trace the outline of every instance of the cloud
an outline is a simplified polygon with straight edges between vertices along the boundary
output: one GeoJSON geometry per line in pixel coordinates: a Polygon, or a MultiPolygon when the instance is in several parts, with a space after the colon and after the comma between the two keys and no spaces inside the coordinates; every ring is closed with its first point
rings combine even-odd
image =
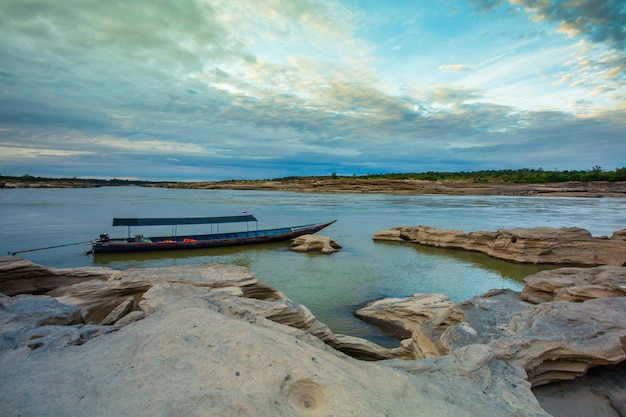
{"type": "Polygon", "coordinates": [[[184,70],[201,69],[204,61],[214,59],[241,59],[244,54],[240,43],[218,20],[214,9],[205,2],[188,1],[179,7],[176,3],[165,0],[154,0],[147,8],[144,2],[93,2],[87,8],[84,2],[77,0],[69,0],[61,3],[42,0],[34,0],[29,2],[7,1],[0,4],[0,22],[4,27],[3,31],[14,39],[20,39],[24,46],[60,64],[70,55],[84,58],[74,62],[80,66],[72,68],[79,76],[86,65],[85,58],[94,59],[96,65],[115,57],[117,63],[116,68],[129,66],[133,69],[158,65],[160,70],[184,70]],[[52,49],[42,47],[52,44],[52,49]]]}
{"type": "Polygon", "coordinates": [[[459,72],[470,71],[471,69],[461,64],[450,64],[446,65],[441,65],[439,66],[439,70],[444,71],[452,71],[459,72]]]}
{"type": "Polygon", "coordinates": [[[492,11],[503,7],[514,9],[520,6],[532,17],[537,20],[558,23],[560,31],[572,35],[583,34],[593,42],[607,42],[620,51],[624,49],[626,40],[626,33],[624,29],[626,25],[626,10],[621,0],[607,0],[603,1],[591,0],[579,0],[575,1],[559,0],[548,0],[544,1],[528,0],[468,0],[468,2],[483,11],[492,11]]]}
{"type": "Polygon", "coordinates": [[[40,147],[35,148],[19,146],[19,144],[14,144],[9,143],[0,145],[0,160],[9,161],[15,158],[23,158],[32,159],[42,157],[69,157],[93,154],[91,151],[76,151],[70,150],[48,149],[40,147]]]}
{"type": "Polygon", "coordinates": [[[613,169],[623,166],[623,161],[619,153],[615,154],[615,146],[624,135],[619,131],[626,126],[624,122],[602,117],[579,118],[565,117],[557,113],[549,114],[537,113],[528,115],[527,126],[523,129],[511,131],[502,135],[492,146],[459,150],[468,158],[476,160],[482,157],[483,167],[507,168],[507,163],[502,160],[502,155],[514,154],[516,167],[529,167],[565,170],[570,169],[573,165],[587,169],[600,164],[606,169],[613,169]]]}
{"type": "Polygon", "coordinates": [[[478,90],[451,86],[438,85],[432,87],[430,97],[437,102],[447,102],[458,103],[470,100],[475,100],[481,97],[482,95],[478,90]]]}
{"type": "Polygon", "coordinates": [[[532,0],[515,0],[511,3],[524,6],[527,11],[535,15],[538,19],[559,23],[559,30],[566,31],[573,35],[582,33],[595,42],[607,42],[617,49],[624,49],[626,38],[625,26],[626,28],[626,10],[621,0],[608,0],[600,2],[593,0],[568,1],[558,0],[539,2],[532,0]]]}
{"type": "MultiPolygon", "coordinates": [[[[622,139],[613,130],[623,112],[621,54],[589,39],[565,48],[542,31],[511,41],[511,36],[480,37],[480,49],[474,44],[486,18],[467,32],[468,19],[452,22],[429,22],[438,13],[408,15],[401,9],[390,11],[382,22],[374,11],[350,8],[336,1],[290,0],[253,1],[165,0],[122,2],[102,2],[35,0],[6,0],[0,3],[0,146],[3,153],[2,172],[59,173],[148,178],[197,178],[264,177],[304,174],[424,167],[445,169],[466,164],[510,163],[514,143],[534,143],[524,135],[547,138],[556,144],[547,153],[554,155],[564,144],[544,131],[574,133],[573,111],[608,141],[622,139]],[[480,159],[480,149],[489,150],[490,158],[480,159]],[[393,45],[405,45],[401,50],[389,51],[393,45]],[[396,26],[399,14],[407,24],[396,26]],[[468,32],[468,42],[458,42],[468,32]],[[615,111],[609,119],[605,109],[615,111]]],[[[618,158],[623,152],[603,153],[603,158],[618,158]]],[[[574,142],[568,146],[588,152],[589,148],[574,142]]],[[[491,11],[507,5],[492,1],[491,11]]],[[[571,28],[587,33],[581,25],[571,28]]]]}
{"type": "Polygon", "coordinates": [[[549,0],[545,1],[527,0],[467,0],[473,5],[483,11],[490,12],[504,8],[512,11],[521,6],[532,20],[538,23],[545,22],[557,25],[557,32],[566,34],[571,38],[583,38],[596,45],[590,49],[594,52],[586,58],[598,69],[594,77],[603,79],[608,71],[611,77],[626,87],[626,22],[626,9],[622,0],[608,0],[604,1],[588,0],[569,1],[563,0],[549,0]],[[603,59],[604,54],[612,55],[610,59],[603,59]]]}

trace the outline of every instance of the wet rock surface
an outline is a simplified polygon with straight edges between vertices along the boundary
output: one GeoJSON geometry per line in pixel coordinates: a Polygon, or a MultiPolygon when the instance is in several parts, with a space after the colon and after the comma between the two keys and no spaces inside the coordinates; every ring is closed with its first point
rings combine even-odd
{"type": "Polygon", "coordinates": [[[626,243],[623,230],[615,232],[611,237],[593,237],[587,230],[579,228],[550,228],[546,227],[503,229],[493,232],[486,231],[466,232],[455,230],[439,229],[427,226],[399,226],[388,230],[376,232],[373,239],[379,241],[390,241],[407,242],[430,246],[479,252],[497,258],[520,263],[589,266],[611,265],[616,266],[626,266],[626,243]]]}

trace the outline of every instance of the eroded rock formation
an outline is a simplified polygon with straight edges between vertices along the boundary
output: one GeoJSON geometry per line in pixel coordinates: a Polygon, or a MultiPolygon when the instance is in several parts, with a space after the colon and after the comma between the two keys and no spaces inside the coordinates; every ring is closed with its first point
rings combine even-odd
{"type": "Polygon", "coordinates": [[[561,268],[554,270],[543,271],[525,278],[525,285],[521,295],[522,299],[535,304],[552,301],[573,301],[578,302],[596,298],[621,297],[626,297],[626,269],[622,267],[601,266],[593,268],[561,268]]]}
{"type": "Polygon", "coordinates": [[[164,309],[120,331],[98,337],[79,347],[44,351],[20,361],[13,352],[0,355],[0,375],[6,383],[0,393],[0,404],[7,415],[37,416],[42,415],[85,416],[87,406],[91,415],[157,416],[194,415],[275,417],[281,416],[420,415],[456,416],[548,416],[539,406],[521,372],[495,359],[487,352],[462,352],[408,369],[383,363],[361,362],[337,353],[304,332],[251,316],[245,320],[231,319],[209,308],[191,307],[179,309],[164,309]]]}
{"type": "Polygon", "coordinates": [[[527,286],[522,294],[509,290],[494,290],[465,302],[435,310],[422,302],[424,297],[414,296],[403,300],[377,301],[367,307],[369,317],[376,317],[377,322],[395,325],[404,323],[403,328],[412,332],[410,338],[404,341],[403,346],[414,354],[415,358],[430,358],[448,355],[463,347],[477,344],[489,346],[496,357],[525,370],[531,383],[535,386],[557,381],[570,380],[585,374],[591,367],[621,364],[626,358],[626,315],[626,298],[621,295],[626,267],[599,267],[595,268],[567,268],[539,273],[527,278],[527,286]],[[408,314],[411,320],[401,319],[408,314]],[[540,302],[535,304],[523,299],[540,302]]]}
{"type": "Polygon", "coordinates": [[[366,303],[366,305],[355,312],[355,316],[361,319],[385,328],[387,332],[394,334],[402,338],[411,337],[412,332],[421,324],[428,319],[434,319],[447,314],[454,304],[448,297],[441,294],[416,294],[408,298],[385,298],[366,303]]]}
{"type": "Polygon", "coordinates": [[[467,345],[444,357],[419,361],[360,362],[330,347],[332,343],[363,349],[356,338],[337,337],[305,309],[258,281],[246,268],[211,265],[112,272],[107,280],[97,279],[54,289],[54,296],[0,296],[0,378],[4,381],[0,396],[0,407],[6,415],[36,416],[45,415],[83,416],[87,406],[89,415],[159,416],[186,415],[291,416],[366,415],[547,416],[533,396],[523,370],[498,359],[490,345],[467,345]],[[88,317],[115,325],[84,324],[88,317]],[[261,294],[262,298],[249,298],[245,294],[261,294]],[[102,294],[103,305],[94,302],[102,294]]]}
{"type": "MultiPolygon", "coordinates": [[[[64,305],[76,307],[81,320],[76,326],[123,326],[141,319],[166,305],[184,303],[189,306],[208,306],[224,314],[241,318],[247,315],[254,315],[285,325],[305,331],[336,349],[363,358],[375,359],[406,358],[410,353],[404,349],[388,349],[362,339],[336,335],[324,324],[318,321],[308,308],[293,302],[279,291],[259,281],[249,269],[234,265],[206,264],[119,271],[103,268],[81,268],[76,271],[63,270],[63,275],[72,277],[71,284],[49,290],[44,297],[64,305]]],[[[2,278],[10,288],[43,288],[39,280],[55,275],[57,270],[46,268],[17,257],[8,257],[5,261],[5,273],[2,278]],[[19,285],[11,285],[11,271],[19,270],[19,285]],[[29,269],[34,271],[30,279],[29,269]],[[17,267],[11,267],[11,260],[17,267]]],[[[82,336],[75,343],[83,343],[86,337],[82,336]]],[[[55,280],[46,284],[48,288],[53,287],[55,280]]],[[[7,303],[13,302],[11,297],[5,297],[7,303]]],[[[62,280],[55,282],[59,285],[67,281],[62,280]]]]}
{"type": "Polygon", "coordinates": [[[292,240],[291,244],[291,250],[298,252],[318,251],[324,254],[331,254],[343,248],[332,239],[328,237],[315,234],[309,234],[307,235],[300,236],[292,240]]]}
{"type": "Polygon", "coordinates": [[[556,417],[588,416],[619,417],[626,416],[626,392],[624,385],[626,378],[626,364],[622,364],[612,367],[599,367],[591,369],[584,378],[544,385],[533,388],[533,392],[539,401],[543,409],[556,417]]]}
{"type": "Polygon", "coordinates": [[[0,256],[0,293],[11,296],[18,294],[44,294],[52,289],[84,281],[87,279],[96,279],[105,280],[111,277],[113,271],[107,268],[80,268],[70,269],[50,268],[35,264],[20,257],[12,256],[0,256]]]}
{"type": "Polygon", "coordinates": [[[408,242],[431,246],[480,252],[493,257],[519,263],[576,265],[581,266],[596,266],[603,265],[626,266],[626,243],[624,230],[616,231],[611,238],[603,237],[593,237],[587,230],[579,228],[550,228],[546,227],[528,228],[500,229],[496,232],[480,231],[466,233],[458,230],[447,230],[424,226],[411,227],[399,226],[389,230],[376,232],[373,240],[408,242]]]}

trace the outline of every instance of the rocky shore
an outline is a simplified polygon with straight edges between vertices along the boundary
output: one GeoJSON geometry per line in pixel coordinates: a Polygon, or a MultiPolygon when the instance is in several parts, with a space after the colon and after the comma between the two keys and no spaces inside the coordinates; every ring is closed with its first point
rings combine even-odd
{"type": "Polygon", "coordinates": [[[626,320],[623,313],[626,308],[626,268],[604,266],[594,268],[566,268],[543,272],[528,277],[522,294],[508,290],[493,290],[463,303],[455,304],[441,294],[419,294],[403,299],[384,299],[373,301],[355,313],[362,319],[392,328],[392,333],[408,337],[402,343],[413,351],[415,358],[443,358],[469,346],[488,348],[495,358],[524,371],[526,380],[532,384],[534,393],[545,410],[555,416],[626,416],[626,366],[626,344],[626,320]],[[546,294],[566,294],[570,290],[576,297],[546,297],[546,294]]]}
{"type": "Polygon", "coordinates": [[[470,181],[449,181],[402,180],[320,177],[318,178],[299,178],[282,180],[262,181],[249,181],[251,180],[170,184],[166,186],[176,188],[229,189],[310,192],[403,194],[489,195],[526,196],[611,197],[626,197],[626,182],[572,182],[536,184],[496,183],[477,183],[470,181]]]}
{"type": "Polygon", "coordinates": [[[409,226],[400,226],[375,233],[373,239],[379,241],[391,241],[404,242],[443,248],[458,249],[483,253],[489,256],[513,262],[539,264],[552,264],[590,266],[607,265],[626,266],[626,229],[615,231],[611,237],[604,236],[593,237],[589,231],[581,228],[551,228],[547,227],[504,229],[500,229],[495,232],[486,231],[466,232],[455,230],[440,229],[422,225],[413,227],[409,226]]]}
{"type": "MultiPolygon", "coordinates": [[[[433,415],[440,416],[626,416],[626,317],[626,270],[621,260],[623,245],[611,252],[603,245],[583,249],[602,263],[591,267],[569,267],[545,271],[526,277],[524,291],[494,290],[456,305],[443,294],[416,294],[410,297],[374,300],[354,313],[363,320],[374,323],[400,339],[399,347],[390,349],[359,338],[334,333],[304,306],[296,304],[279,291],[259,281],[249,269],[234,265],[210,264],[118,271],[105,268],[56,269],[38,265],[18,257],[0,257],[0,376],[4,382],[0,395],[0,408],[6,416],[86,415],[160,416],[184,415],[281,416],[433,415]]],[[[537,261],[537,253],[549,252],[554,263],[570,263],[576,248],[561,252],[560,245],[586,235],[579,231],[551,231],[540,240],[535,229],[518,229],[479,236],[482,247],[508,239],[499,252],[515,253],[516,260],[537,261]],[[550,235],[548,252],[536,245],[550,235]]],[[[395,228],[382,234],[400,241],[417,241],[422,230],[395,228]]],[[[620,231],[597,242],[626,243],[620,231]]],[[[452,242],[442,233],[430,233],[441,242],[452,242]]],[[[476,245],[469,236],[459,240],[476,245]]]]}
{"type": "MultiPolygon", "coordinates": [[[[243,180],[192,182],[140,182],[136,184],[128,184],[149,187],[156,187],[194,189],[262,190],[271,191],[278,191],[328,193],[401,194],[492,195],[516,196],[590,197],[595,198],[610,197],[615,198],[626,197],[626,181],[609,182],[605,181],[579,182],[574,181],[555,183],[524,184],[497,182],[483,183],[479,182],[446,180],[442,181],[375,179],[340,177],[297,177],[273,180],[243,180]]],[[[86,180],[69,180],[55,181],[6,181],[0,184],[0,188],[81,188],[102,186],[102,182],[90,182],[86,180]]]]}
{"type": "Polygon", "coordinates": [[[4,382],[0,394],[0,408],[6,416],[62,415],[67,416],[175,416],[357,416],[374,415],[501,416],[546,416],[532,393],[523,370],[496,358],[491,348],[485,345],[465,346],[446,356],[418,361],[396,359],[373,362],[354,359],[340,351],[371,359],[387,357],[406,357],[406,348],[386,349],[358,338],[336,335],[313,317],[308,309],[287,299],[283,294],[258,281],[250,271],[240,266],[214,264],[120,271],[85,268],[77,270],[49,269],[16,257],[2,257],[0,265],[0,335],[0,376],[4,382]],[[60,287],[39,295],[20,294],[22,288],[50,288],[34,281],[62,280],[82,274],[84,281],[60,287]]]}

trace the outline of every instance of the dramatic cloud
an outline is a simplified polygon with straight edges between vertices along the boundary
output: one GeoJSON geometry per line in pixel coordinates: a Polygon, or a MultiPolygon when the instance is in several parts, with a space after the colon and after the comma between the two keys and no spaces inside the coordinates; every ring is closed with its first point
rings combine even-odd
{"type": "Polygon", "coordinates": [[[340,0],[237,0],[225,2],[210,0],[93,1],[7,0],[0,2],[0,174],[11,175],[93,176],[162,179],[268,178],[292,175],[531,167],[587,169],[597,165],[610,169],[625,165],[626,90],[624,48],[624,7],[618,2],[594,2],[478,1],[374,3],[368,6],[340,0]]]}
{"type": "Polygon", "coordinates": [[[473,4],[486,11],[508,5],[512,10],[522,6],[525,13],[532,19],[538,22],[547,22],[555,24],[558,32],[565,33],[571,38],[581,37],[601,46],[601,50],[609,49],[608,56],[597,58],[593,54],[589,58],[589,62],[593,61],[595,65],[608,69],[612,76],[621,78],[621,83],[626,84],[626,8],[622,0],[549,0],[545,1],[529,0],[468,0],[473,4]]]}
{"type": "Polygon", "coordinates": [[[525,12],[538,20],[544,20],[559,23],[559,29],[572,35],[583,34],[597,42],[608,42],[613,43],[616,49],[624,49],[626,38],[625,26],[626,28],[626,12],[623,1],[619,0],[547,0],[543,1],[533,0],[467,0],[472,4],[486,11],[491,11],[504,5],[512,8],[523,7],[525,12]]]}

